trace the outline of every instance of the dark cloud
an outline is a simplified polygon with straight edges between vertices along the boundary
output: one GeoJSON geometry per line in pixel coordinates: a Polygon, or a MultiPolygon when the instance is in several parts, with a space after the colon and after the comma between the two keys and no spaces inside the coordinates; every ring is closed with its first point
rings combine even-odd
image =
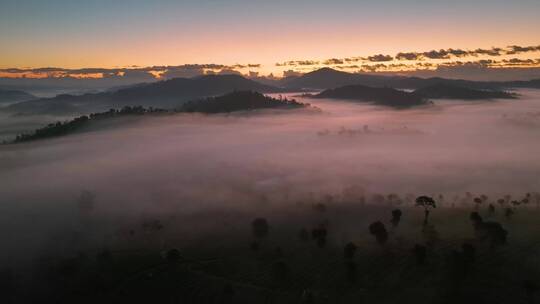
{"type": "Polygon", "coordinates": [[[398,68],[407,68],[411,66],[406,64],[400,63],[394,63],[387,66],[388,67],[393,69],[398,68]]]}
{"type": "Polygon", "coordinates": [[[305,61],[296,61],[296,64],[302,66],[316,65],[320,63],[317,61],[307,60],[303,60],[305,61]]]}
{"type": "Polygon", "coordinates": [[[474,56],[479,55],[498,56],[499,56],[503,55],[503,49],[499,48],[484,49],[480,49],[480,48],[473,51],[469,52],[469,54],[474,56]]]}
{"type": "Polygon", "coordinates": [[[276,66],[306,66],[315,65],[319,64],[319,61],[307,60],[298,60],[294,61],[289,61],[281,63],[276,63],[276,66]]]}
{"type": "Polygon", "coordinates": [[[442,49],[438,51],[436,50],[434,50],[422,53],[422,56],[426,57],[430,59],[449,59],[450,57],[449,52],[446,50],[442,49]]]}
{"type": "Polygon", "coordinates": [[[220,68],[237,69],[254,68],[260,68],[261,65],[259,64],[249,64],[245,65],[239,64],[235,64],[237,65],[227,66],[223,66],[220,68]]]}
{"type": "Polygon", "coordinates": [[[187,77],[192,77],[204,74],[209,71],[217,73],[230,73],[241,74],[236,70],[243,69],[257,69],[262,66],[259,64],[237,64],[233,65],[213,64],[187,64],[175,66],[156,66],[144,67],[132,66],[128,68],[92,68],[70,69],[51,67],[25,69],[15,68],[0,69],[0,72],[16,74],[37,74],[51,78],[60,77],[71,77],[92,76],[98,74],[102,74],[104,78],[113,78],[117,77],[126,78],[132,78],[138,81],[146,81],[155,79],[156,75],[160,75],[164,78],[187,77]]]}
{"type": "Polygon", "coordinates": [[[219,75],[242,75],[239,71],[232,69],[227,68],[223,69],[216,73],[219,75]]]}
{"type": "Polygon", "coordinates": [[[352,63],[361,61],[363,59],[360,57],[352,57],[348,58],[344,58],[343,60],[347,63],[352,63]]]}
{"type": "Polygon", "coordinates": [[[162,77],[167,79],[174,78],[189,78],[201,75],[203,75],[205,70],[203,68],[199,67],[171,67],[167,69],[166,69],[164,73],[163,72],[162,77]]]}
{"type": "Polygon", "coordinates": [[[464,57],[470,55],[470,52],[465,50],[459,49],[453,49],[451,48],[447,50],[448,54],[450,54],[457,57],[464,57]]]}
{"type": "Polygon", "coordinates": [[[388,67],[386,64],[378,63],[380,64],[368,65],[366,64],[361,66],[361,70],[363,71],[370,72],[375,72],[382,69],[386,69],[388,67]]]}
{"type": "Polygon", "coordinates": [[[393,59],[393,57],[389,55],[388,55],[379,54],[375,55],[367,57],[367,60],[373,62],[381,62],[392,61],[393,59]]]}
{"type": "Polygon", "coordinates": [[[288,70],[283,72],[283,77],[297,77],[302,75],[303,73],[296,71],[292,70],[288,70]]]}
{"type": "Polygon", "coordinates": [[[357,69],[361,67],[358,65],[338,65],[340,66],[336,66],[336,68],[341,69],[357,69]]]}
{"type": "Polygon", "coordinates": [[[337,65],[345,63],[343,59],[331,58],[332,59],[328,59],[323,62],[323,64],[328,65],[337,65]]]}
{"type": "Polygon", "coordinates": [[[421,58],[420,54],[413,52],[400,52],[394,57],[398,60],[417,60],[421,59],[421,58]]]}
{"type": "Polygon", "coordinates": [[[529,46],[525,47],[521,46],[513,45],[512,46],[508,46],[506,53],[511,55],[516,54],[530,52],[535,52],[540,51],[540,45],[538,46],[529,46]]]}
{"type": "Polygon", "coordinates": [[[452,57],[462,58],[460,57],[475,56],[483,55],[492,56],[501,56],[506,54],[505,50],[501,48],[494,48],[488,49],[484,49],[480,48],[473,50],[454,49],[452,48],[446,49],[434,50],[426,52],[401,52],[397,54],[395,58],[398,60],[421,60],[426,58],[433,59],[449,59],[452,57]]]}
{"type": "Polygon", "coordinates": [[[534,62],[538,62],[538,58],[537,60],[530,59],[526,59],[512,58],[510,59],[508,59],[502,60],[503,63],[513,65],[531,65],[536,63],[534,62]]]}

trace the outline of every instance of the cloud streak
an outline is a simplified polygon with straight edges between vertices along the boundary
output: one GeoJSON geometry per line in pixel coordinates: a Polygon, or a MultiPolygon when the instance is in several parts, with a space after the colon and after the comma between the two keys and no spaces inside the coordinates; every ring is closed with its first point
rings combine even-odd
{"type": "MultiPolygon", "coordinates": [[[[417,52],[413,51],[405,51],[399,52],[394,55],[386,54],[376,54],[368,56],[356,56],[341,58],[332,58],[315,60],[307,59],[285,61],[274,64],[274,68],[286,77],[296,73],[310,71],[324,67],[331,67],[337,69],[355,72],[386,72],[390,70],[401,70],[406,71],[428,69],[434,69],[440,66],[459,66],[465,64],[475,64],[490,67],[536,67],[540,64],[536,58],[520,58],[526,56],[532,56],[536,53],[540,53],[540,45],[526,46],[511,45],[506,47],[499,47],[470,49],[450,48],[417,52]]],[[[208,64],[188,64],[172,66],[156,66],[142,67],[136,66],[117,68],[92,68],[70,69],[54,67],[32,68],[10,68],[0,69],[0,77],[55,78],[85,78],[130,79],[140,82],[181,77],[193,77],[206,74],[233,74],[252,75],[253,71],[259,73],[263,65],[258,63],[236,64],[230,65],[210,63],[208,64]]]]}
{"type": "Polygon", "coordinates": [[[12,68],[0,69],[1,76],[17,76],[35,78],[52,78],[73,77],[77,78],[81,77],[96,78],[125,77],[136,75],[152,78],[156,78],[191,77],[210,73],[222,73],[228,71],[233,71],[237,74],[239,70],[253,69],[257,69],[261,68],[261,64],[256,64],[251,63],[247,64],[236,64],[232,65],[216,64],[189,64],[173,66],[158,66],[142,67],[134,66],[122,68],[92,68],[70,69],[55,67],[33,68],[12,68]]]}
{"type": "Polygon", "coordinates": [[[499,47],[485,48],[480,48],[469,50],[454,48],[443,49],[418,52],[399,52],[394,56],[391,55],[377,54],[365,57],[333,58],[321,61],[305,60],[290,61],[276,64],[276,66],[313,66],[317,65],[334,66],[359,62],[369,63],[372,62],[408,61],[442,60],[459,59],[469,57],[478,57],[482,56],[495,57],[528,53],[540,52],[540,46],[519,46],[514,45],[504,48],[499,47]]]}

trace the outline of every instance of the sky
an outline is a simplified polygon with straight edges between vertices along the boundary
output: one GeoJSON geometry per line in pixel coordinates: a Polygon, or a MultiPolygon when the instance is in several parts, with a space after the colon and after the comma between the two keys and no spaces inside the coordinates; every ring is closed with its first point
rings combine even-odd
{"type": "Polygon", "coordinates": [[[117,67],[219,63],[228,65],[239,64],[261,64],[261,72],[270,72],[277,69],[276,63],[292,60],[320,60],[378,54],[394,54],[404,51],[428,51],[433,49],[460,48],[467,49],[501,47],[512,45],[539,45],[540,0],[503,1],[499,0],[455,0],[451,1],[425,0],[388,0],[368,1],[336,0],[332,1],[310,0],[288,1],[234,0],[222,1],[212,0],[182,1],[160,0],[153,1],[133,0],[117,0],[113,1],[95,0],[80,1],[68,0],[0,0],[0,68],[27,68],[50,67],[74,68],[95,67],[112,68],[117,67]]]}

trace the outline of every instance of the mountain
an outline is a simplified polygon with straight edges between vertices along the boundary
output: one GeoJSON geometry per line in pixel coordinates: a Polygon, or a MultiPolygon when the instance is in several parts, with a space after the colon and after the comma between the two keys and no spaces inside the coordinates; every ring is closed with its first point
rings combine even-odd
{"type": "Polygon", "coordinates": [[[4,90],[0,89],[0,104],[5,103],[12,103],[26,101],[31,100],[36,98],[35,96],[26,92],[18,90],[4,90]]]}
{"type": "Polygon", "coordinates": [[[414,94],[421,96],[425,98],[440,99],[458,99],[467,100],[490,99],[510,99],[517,98],[517,95],[515,94],[503,91],[485,90],[481,90],[462,87],[444,84],[438,84],[429,86],[415,90],[414,94]]]}
{"type": "Polygon", "coordinates": [[[171,109],[177,107],[186,101],[211,96],[221,95],[236,90],[250,90],[268,93],[282,91],[275,87],[264,85],[237,75],[207,75],[194,78],[176,78],[158,82],[143,84],[108,92],[79,95],[61,95],[51,98],[45,98],[24,102],[9,106],[6,110],[13,113],[28,114],[60,114],[87,113],[107,110],[111,108],[120,108],[126,106],[140,106],[171,109]]]}
{"type": "Polygon", "coordinates": [[[381,83],[389,77],[381,76],[377,76],[365,74],[356,74],[339,71],[329,68],[324,68],[308,73],[301,76],[295,77],[284,78],[281,83],[282,86],[287,88],[306,89],[325,89],[357,84],[363,84],[367,85],[375,81],[381,83]]]}
{"type": "Polygon", "coordinates": [[[250,111],[260,109],[288,109],[311,108],[309,104],[300,103],[293,100],[272,98],[257,92],[249,91],[237,91],[223,95],[187,102],[177,109],[173,110],[169,110],[153,108],[145,108],[141,106],[126,106],[118,110],[112,109],[104,112],[94,113],[87,115],[82,115],[69,121],[52,123],[28,133],[19,134],[11,143],[18,143],[43,139],[67,135],[76,132],[81,131],[99,121],[129,116],[154,115],[161,115],[165,114],[170,115],[177,113],[190,113],[194,112],[211,114],[218,113],[226,113],[238,111],[250,111]]]}
{"type": "Polygon", "coordinates": [[[383,88],[371,87],[360,85],[350,85],[332,89],[328,89],[312,97],[319,98],[342,99],[359,101],[364,102],[370,102],[374,104],[399,108],[407,108],[416,106],[429,104],[429,101],[423,97],[416,94],[398,90],[391,88],[383,88]]]}
{"type": "Polygon", "coordinates": [[[211,97],[201,100],[188,102],[182,105],[179,109],[180,112],[222,113],[226,113],[236,111],[247,111],[261,109],[288,109],[308,107],[309,105],[297,102],[295,100],[283,99],[277,99],[269,97],[257,92],[249,91],[238,91],[216,97],[211,97]]]}
{"type": "Polygon", "coordinates": [[[104,91],[114,87],[127,86],[139,83],[144,83],[155,82],[156,80],[151,74],[138,72],[128,72],[121,76],[115,76],[99,78],[54,77],[36,78],[12,78],[0,77],[0,87],[5,89],[16,90],[21,90],[36,95],[50,97],[60,94],[79,94],[104,91]]]}
{"type": "Polygon", "coordinates": [[[112,109],[108,111],[99,113],[93,113],[89,115],[83,115],[67,121],[51,123],[30,133],[25,133],[17,135],[15,139],[10,143],[18,143],[56,137],[70,134],[82,130],[93,122],[108,119],[129,116],[137,116],[151,114],[165,114],[170,113],[166,110],[160,109],[146,109],[140,106],[134,107],[127,106],[119,110],[112,109]]]}
{"type": "Polygon", "coordinates": [[[290,89],[310,89],[321,90],[351,85],[362,85],[374,87],[388,87],[410,89],[417,89],[438,84],[442,84],[463,87],[478,89],[528,88],[540,88],[540,79],[525,81],[509,81],[505,82],[483,81],[473,81],[454,79],[448,79],[436,77],[431,78],[427,78],[396,76],[386,76],[361,73],[351,73],[334,70],[330,68],[323,68],[297,77],[285,78],[279,83],[282,87],[290,89]]]}

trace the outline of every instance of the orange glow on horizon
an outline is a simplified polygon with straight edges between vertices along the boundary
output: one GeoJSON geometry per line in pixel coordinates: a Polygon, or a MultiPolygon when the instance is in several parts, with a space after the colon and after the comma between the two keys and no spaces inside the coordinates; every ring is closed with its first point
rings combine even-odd
{"type": "Polygon", "coordinates": [[[460,51],[471,52],[464,55],[449,55],[442,58],[427,58],[429,52],[444,52],[457,49],[441,49],[425,52],[408,52],[420,57],[410,60],[396,57],[399,52],[389,55],[385,53],[375,53],[381,55],[341,57],[334,57],[285,61],[281,63],[274,62],[266,64],[239,64],[227,65],[215,64],[168,66],[152,66],[146,67],[139,65],[131,65],[127,67],[101,68],[85,69],[89,72],[84,72],[84,68],[72,70],[65,68],[38,68],[8,69],[0,70],[0,77],[11,78],[63,78],[68,77],[80,79],[86,78],[97,79],[108,77],[122,77],[130,70],[146,72],[156,79],[164,79],[166,73],[172,69],[182,69],[198,71],[204,74],[218,73],[223,70],[231,70],[239,72],[244,75],[280,77],[289,72],[304,73],[325,67],[350,72],[403,72],[436,70],[440,68],[475,65],[492,68],[540,68],[540,46],[531,46],[532,51],[513,52],[511,48],[489,48],[485,50],[500,50],[501,54],[493,55],[485,55],[481,49],[475,48],[460,51]]]}

